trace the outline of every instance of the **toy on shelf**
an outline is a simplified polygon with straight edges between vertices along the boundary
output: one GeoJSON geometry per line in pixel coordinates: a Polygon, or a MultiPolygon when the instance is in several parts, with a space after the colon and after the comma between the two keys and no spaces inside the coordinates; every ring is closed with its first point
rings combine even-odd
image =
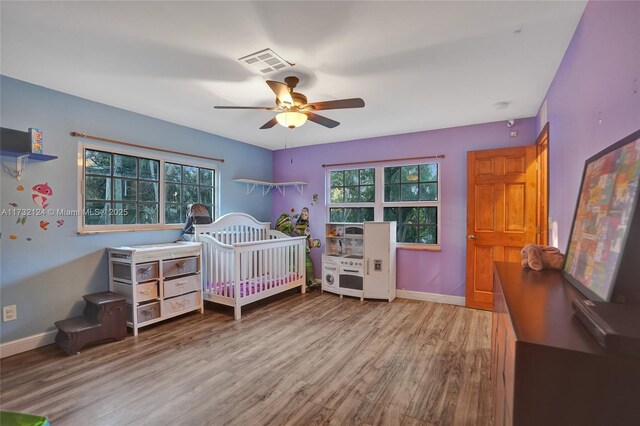
{"type": "Polygon", "coordinates": [[[521,251],[521,263],[523,268],[528,267],[534,270],[539,271],[543,269],[554,269],[558,270],[562,269],[564,261],[564,256],[559,249],[551,246],[545,246],[534,244],[526,244],[521,251]]]}

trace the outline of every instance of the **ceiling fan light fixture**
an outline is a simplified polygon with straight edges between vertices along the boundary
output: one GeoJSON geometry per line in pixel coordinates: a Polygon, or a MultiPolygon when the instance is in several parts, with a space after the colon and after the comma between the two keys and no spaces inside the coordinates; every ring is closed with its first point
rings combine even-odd
{"type": "Polygon", "coordinates": [[[283,112],[276,115],[276,119],[279,124],[284,127],[291,128],[296,128],[302,126],[306,122],[308,117],[304,114],[299,112],[292,112],[283,112]]]}

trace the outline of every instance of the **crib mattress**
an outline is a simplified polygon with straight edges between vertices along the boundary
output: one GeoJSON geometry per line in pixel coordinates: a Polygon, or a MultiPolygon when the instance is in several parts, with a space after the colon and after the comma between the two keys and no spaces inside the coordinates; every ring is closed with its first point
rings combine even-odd
{"type": "MultiPolygon", "coordinates": [[[[290,283],[300,278],[300,273],[293,273],[287,277],[277,279],[257,277],[241,282],[239,286],[240,298],[258,293],[279,286],[290,283]]],[[[235,298],[235,287],[233,282],[217,282],[213,283],[210,283],[205,287],[207,292],[220,296],[225,295],[228,297],[235,298]]]]}

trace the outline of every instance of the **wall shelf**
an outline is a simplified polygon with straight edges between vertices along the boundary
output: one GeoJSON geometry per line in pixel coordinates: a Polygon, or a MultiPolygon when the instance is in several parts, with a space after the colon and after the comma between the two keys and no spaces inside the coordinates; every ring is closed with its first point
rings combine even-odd
{"type": "Polygon", "coordinates": [[[30,132],[26,132],[2,127],[0,127],[2,143],[0,150],[0,156],[5,157],[11,157],[16,159],[16,166],[15,170],[9,170],[3,166],[3,169],[18,180],[20,180],[24,171],[26,165],[29,160],[36,161],[49,161],[59,158],[56,156],[40,154],[32,152],[32,142],[30,132]]]}
{"type": "Polygon", "coordinates": [[[255,189],[256,187],[261,186],[263,190],[263,196],[266,196],[274,187],[278,190],[282,196],[285,196],[285,188],[288,186],[294,186],[301,195],[303,195],[303,187],[308,183],[299,181],[285,182],[272,182],[262,181],[250,179],[234,179],[234,182],[243,183],[247,185],[247,195],[251,194],[255,189]]]}
{"type": "Polygon", "coordinates": [[[2,156],[17,157],[15,158],[27,156],[29,160],[42,161],[48,161],[53,160],[58,158],[58,156],[40,154],[29,152],[16,152],[12,151],[0,150],[0,155],[2,156]]]}
{"type": "Polygon", "coordinates": [[[58,158],[57,156],[38,154],[30,152],[20,152],[4,150],[0,150],[0,156],[5,157],[11,157],[15,158],[16,164],[15,171],[7,171],[14,177],[19,181],[21,180],[27,161],[31,160],[34,161],[48,161],[53,160],[58,158]]]}

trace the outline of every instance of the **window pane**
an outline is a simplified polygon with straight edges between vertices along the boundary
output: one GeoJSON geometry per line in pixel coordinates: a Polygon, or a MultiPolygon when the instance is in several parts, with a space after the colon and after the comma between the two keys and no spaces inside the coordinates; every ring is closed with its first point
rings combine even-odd
{"type": "Polygon", "coordinates": [[[85,184],[85,200],[107,200],[111,199],[111,178],[107,177],[99,177],[87,176],[85,184]]]}
{"type": "Polygon", "coordinates": [[[344,201],[346,203],[358,202],[360,194],[359,193],[359,187],[346,187],[345,186],[344,191],[345,196],[344,201]]]}
{"type": "Polygon", "coordinates": [[[85,174],[111,175],[111,160],[112,154],[98,151],[89,150],[85,150],[85,174]]]}
{"type": "Polygon", "coordinates": [[[200,187],[200,195],[199,202],[203,204],[210,205],[213,203],[213,190],[212,188],[208,188],[200,187]]]}
{"type": "Polygon", "coordinates": [[[165,163],[165,181],[174,182],[181,182],[182,170],[182,166],[177,164],[165,163]]]}
{"type": "Polygon", "coordinates": [[[362,222],[367,221],[373,221],[374,219],[374,208],[362,208],[361,211],[361,220],[362,222]]]}
{"type": "Polygon", "coordinates": [[[143,224],[158,223],[158,204],[154,203],[152,204],[148,204],[138,204],[138,223],[143,224]]]}
{"type": "Polygon", "coordinates": [[[200,174],[199,183],[200,185],[213,186],[213,180],[214,174],[213,170],[202,168],[199,169],[200,174]]]}
{"type": "Polygon", "coordinates": [[[385,201],[400,201],[400,185],[385,185],[385,201]]]}
{"type": "Polygon", "coordinates": [[[410,166],[402,166],[402,171],[401,175],[403,184],[404,183],[411,183],[416,182],[419,180],[418,171],[418,166],[416,165],[412,165],[410,166]]]}
{"type": "Polygon", "coordinates": [[[399,208],[394,207],[392,208],[384,208],[383,213],[383,220],[386,221],[399,221],[399,208]]]}
{"type": "Polygon", "coordinates": [[[333,187],[342,186],[344,185],[344,172],[342,171],[333,171],[331,172],[330,173],[330,185],[333,189],[333,187]]]}
{"type": "Polygon", "coordinates": [[[187,185],[183,186],[183,203],[198,203],[198,187],[196,186],[185,186],[187,185]]]}
{"type": "Polygon", "coordinates": [[[436,182],[438,179],[438,163],[431,163],[427,164],[420,165],[420,182],[436,182]]]}
{"type": "Polygon", "coordinates": [[[113,194],[113,200],[122,200],[135,201],[137,196],[137,180],[114,179],[113,182],[114,187],[113,194]]]}
{"type": "Polygon", "coordinates": [[[112,217],[114,224],[135,224],[137,216],[137,205],[133,203],[114,203],[114,208],[112,217]]]}
{"type": "Polygon", "coordinates": [[[419,187],[416,183],[416,185],[407,184],[403,184],[402,186],[401,184],[401,200],[404,201],[416,201],[418,200],[419,192],[419,187]]]}
{"type": "Polygon", "coordinates": [[[425,201],[437,201],[438,195],[437,183],[424,183],[420,185],[420,200],[425,201]]]}
{"type": "Polygon", "coordinates": [[[343,218],[342,222],[358,222],[359,220],[358,209],[356,208],[346,208],[344,209],[343,218]]]}
{"type": "Polygon", "coordinates": [[[360,172],[360,184],[363,185],[373,185],[375,180],[375,169],[373,168],[369,168],[367,169],[361,169],[360,172]]]}
{"type": "Polygon", "coordinates": [[[419,208],[415,207],[411,207],[407,208],[400,208],[401,218],[401,223],[406,224],[419,224],[419,208]]]}
{"type": "Polygon", "coordinates": [[[182,188],[180,184],[170,183],[165,183],[165,203],[180,203],[181,199],[181,188],[182,188]]]}
{"type": "Polygon", "coordinates": [[[426,210],[425,221],[422,223],[431,224],[437,224],[437,207],[428,207],[424,209],[426,210]]]}
{"type": "Polygon", "coordinates": [[[418,227],[414,225],[399,225],[397,232],[397,241],[399,242],[416,243],[418,240],[418,227]]]}
{"type": "Polygon", "coordinates": [[[344,195],[343,188],[332,188],[331,191],[331,203],[342,203],[344,200],[344,195]]]}
{"type": "Polygon", "coordinates": [[[137,178],[137,162],[138,162],[136,157],[114,154],[113,158],[114,164],[114,176],[119,176],[137,178]]]}
{"type": "Polygon", "coordinates": [[[361,186],[360,189],[360,201],[363,202],[374,202],[375,200],[375,193],[374,186],[361,186]]]}
{"type": "Polygon", "coordinates": [[[437,244],[437,228],[434,224],[433,226],[420,227],[419,234],[419,243],[426,244],[437,244]]]}
{"type": "Polygon", "coordinates": [[[385,184],[396,183],[400,183],[400,167],[387,167],[385,168],[384,169],[384,182],[385,184]]]}
{"type": "Polygon", "coordinates": [[[159,180],[159,172],[160,162],[156,160],[144,159],[141,158],[139,161],[140,167],[140,178],[143,179],[155,180],[159,180]]]}
{"type": "Polygon", "coordinates": [[[174,224],[183,223],[185,216],[181,214],[182,210],[181,205],[177,204],[165,204],[165,223],[174,224]]]}
{"type": "Polygon", "coordinates": [[[183,181],[184,183],[188,183],[197,184],[198,182],[198,168],[196,167],[187,166],[183,166],[183,181]]]}
{"type": "Polygon", "coordinates": [[[357,169],[355,170],[345,170],[344,173],[344,185],[349,185],[351,186],[358,185],[359,181],[359,170],[357,169]]]}
{"type": "Polygon", "coordinates": [[[159,184],[154,182],[139,181],[138,188],[139,197],[138,198],[139,201],[149,201],[158,202],[158,190],[159,184]]]}
{"type": "Polygon", "coordinates": [[[108,210],[111,206],[111,203],[99,202],[85,202],[84,219],[85,225],[99,225],[110,224],[110,217],[108,214],[108,210]]]}
{"type": "Polygon", "coordinates": [[[332,222],[342,222],[343,220],[343,209],[341,208],[330,208],[330,216],[329,221],[332,222]]]}

